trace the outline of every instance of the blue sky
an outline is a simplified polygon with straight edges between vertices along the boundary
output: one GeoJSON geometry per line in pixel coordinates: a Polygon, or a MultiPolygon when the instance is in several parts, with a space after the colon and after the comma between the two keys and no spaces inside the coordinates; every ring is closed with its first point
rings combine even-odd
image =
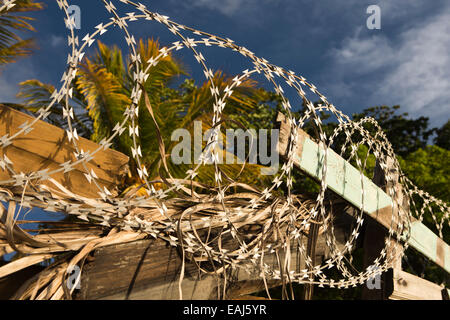
{"type": "MultiPolygon", "coordinates": [[[[446,0],[368,0],[213,0],[140,0],[151,10],[169,16],[173,21],[231,39],[274,64],[294,71],[316,85],[320,92],[345,113],[350,114],[375,105],[399,105],[413,117],[428,116],[433,126],[440,126],[448,120],[450,111],[450,1],[446,0]],[[381,7],[381,30],[370,30],[366,28],[367,8],[371,3],[381,7]]],[[[53,0],[45,0],[46,9],[33,14],[37,31],[35,35],[39,48],[34,55],[4,69],[0,72],[0,101],[16,101],[17,83],[32,78],[57,85],[64,71],[68,50],[66,46],[66,31],[62,14],[53,0]]],[[[81,28],[78,32],[81,39],[87,33],[92,33],[96,25],[109,19],[99,0],[67,1],[81,7],[81,28]]],[[[230,74],[241,72],[246,62],[225,50],[214,49],[203,53],[212,68],[220,68],[230,74]]],[[[131,24],[131,30],[137,38],[155,37],[165,44],[176,40],[173,36],[155,22],[144,21],[131,24]]],[[[199,81],[203,81],[200,69],[185,49],[176,55],[189,66],[191,75],[199,81]]],[[[119,29],[111,29],[101,39],[107,43],[116,43],[123,47],[125,42],[119,29]]],[[[123,8],[122,13],[136,11],[119,3],[117,8],[123,8]]]]}

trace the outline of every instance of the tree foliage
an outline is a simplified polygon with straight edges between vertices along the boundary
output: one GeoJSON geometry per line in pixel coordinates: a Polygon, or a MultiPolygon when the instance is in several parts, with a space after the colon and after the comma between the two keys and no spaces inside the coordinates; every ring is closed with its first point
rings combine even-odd
{"type": "Polygon", "coordinates": [[[408,118],[408,113],[396,114],[400,107],[401,106],[397,105],[392,107],[386,106],[378,106],[365,109],[362,113],[354,114],[353,117],[354,120],[359,120],[364,117],[370,117],[374,118],[385,132],[388,139],[392,145],[395,152],[399,155],[404,156],[417,150],[417,149],[426,147],[429,138],[433,135],[434,129],[429,129],[429,119],[425,117],[421,117],[414,119],[408,118]]]}
{"type": "Polygon", "coordinates": [[[408,178],[409,178],[420,188],[428,192],[434,196],[446,202],[450,202],[450,151],[442,148],[436,145],[431,145],[421,149],[419,149],[405,156],[400,162],[402,169],[408,178]]]}
{"type": "Polygon", "coordinates": [[[445,149],[450,150],[450,120],[449,120],[440,128],[435,130],[436,133],[436,137],[434,139],[434,144],[438,146],[445,149]]]}
{"type": "Polygon", "coordinates": [[[31,17],[26,15],[22,15],[22,13],[33,11],[41,10],[43,7],[42,3],[39,3],[33,0],[16,0],[15,5],[5,14],[0,15],[0,66],[10,63],[16,62],[19,57],[29,55],[34,47],[34,41],[31,39],[24,39],[18,35],[18,32],[34,31],[35,30],[31,23],[34,19],[31,17]]]}
{"type": "MultiPolygon", "coordinates": [[[[139,129],[136,143],[141,146],[142,156],[142,165],[146,166],[150,179],[158,179],[163,161],[158,139],[158,129],[163,142],[167,158],[177,142],[171,141],[171,135],[177,129],[186,129],[192,132],[194,121],[202,121],[203,131],[210,130],[213,116],[212,109],[214,102],[211,92],[211,85],[209,81],[197,86],[193,79],[186,78],[187,74],[182,63],[170,53],[149,69],[149,76],[142,86],[149,101],[148,106],[142,98],[138,106],[138,116],[135,124],[139,129]],[[154,116],[155,122],[149,111],[149,106],[154,116]]],[[[69,102],[74,111],[74,126],[80,136],[99,142],[113,134],[115,125],[121,122],[127,107],[132,103],[130,99],[135,83],[133,79],[134,67],[129,56],[124,56],[117,46],[107,46],[99,41],[97,52],[83,60],[74,82],[73,97],[69,102]]],[[[270,99],[267,92],[257,87],[257,83],[252,80],[244,80],[227,100],[223,115],[225,120],[231,120],[231,115],[240,114],[239,119],[245,119],[266,99],[270,99]]],[[[8,104],[21,110],[35,113],[48,106],[56,89],[51,85],[33,79],[21,83],[21,89],[17,97],[23,99],[23,104],[8,104]]],[[[133,141],[129,134],[123,134],[114,138],[112,147],[130,156],[131,180],[128,184],[138,185],[143,182],[137,178],[138,163],[134,159],[132,153],[133,141]]],[[[143,62],[143,69],[147,69],[150,60],[158,57],[160,46],[158,41],[151,39],[139,41],[137,49],[143,62]]],[[[61,127],[66,127],[67,119],[63,117],[63,101],[52,106],[52,115],[46,120],[61,127]]],[[[220,71],[216,71],[212,80],[221,93],[232,83],[231,78],[220,71]]],[[[258,165],[250,165],[242,177],[247,182],[251,181],[257,184],[265,180],[257,178],[258,165]]],[[[176,165],[168,161],[169,170],[174,177],[183,177],[190,166],[186,164],[176,165]]],[[[198,178],[205,182],[214,182],[214,166],[206,166],[200,170],[198,178]]],[[[231,177],[240,172],[241,164],[223,164],[222,171],[231,177]]]]}

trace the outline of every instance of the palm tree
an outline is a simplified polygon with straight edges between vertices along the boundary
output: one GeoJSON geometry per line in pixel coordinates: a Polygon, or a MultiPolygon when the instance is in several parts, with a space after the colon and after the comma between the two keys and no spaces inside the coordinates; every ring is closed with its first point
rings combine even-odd
{"type": "Polygon", "coordinates": [[[15,6],[10,9],[7,13],[0,14],[0,66],[4,65],[4,64],[16,62],[19,57],[25,56],[30,54],[34,45],[33,39],[22,39],[16,32],[33,31],[35,30],[29,21],[35,20],[31,17],[14,14],[19,13],[41,10],[43,7],[42,3],[38,3],[33,0],[15,0],[15,6]]]}
{"type": "MultiPolygon", "coordinates": [[[[149,70],[150,74],[143,87],[156,122],[153,121],[144,98],[140,100],[137,122],[139,129],[138,141],[142,149],[142,162],[146,166],[150,179],[158,179],[162,165],[162,154],[158,142],[158,130],[164,144],[166,157],[175,145],[170,139],[172,132],[179,127],[193,131],[193,121],[202,120],[203,130],[207,130],[213,115],[212,110],[213,98],[210,92],[210,82],[205,82],[198,88],[192,79],[186,79],[177,87],[176,82],[187,76],[184,65],[169,54],[149,70]]],[[[130,95],[134,85],[133,78],[134,67],[129,63],[130,57],[124,59],[121,50],[115,46],[111,47],[99,42],[97,52],[84,60],[74,81],[73,98],[69,101],[75,112],[75,126],[80,135],[98,142],[112,134],[114,126],[123,119],[123,114],[127,106],[131,104],[130,95]]],[[[227,101],[224,118],[237,113],[242,116],[248,115],[266,96],[266,91],[257,88],[255,81],[245,80],[227,101]]],[[[28,80],[20,84],[21,88],[18,97],[24,100],[23,105],[9,105],[18,109],[35,112],[49,104],[55,88],[51,85],[42,83],[37,80],[28,80]]],[[[137,173],[137,164],[131,156],[132,140],[127,133],[114,139],[112,147],[130,156],[130,178],[127,182],[128,187],[143,184],[137,173]]],[[[145,69],[149,58],[159,55],[160,43],[155,40],[149,39],[145,41],[140,39],[137,48],[145,69]]],[[[242,181],[259,184],[265,180],[258,179],[260,165],[248,165],[247,169],[240,177],[242,181]]],[[[48,121],[60,127],[65,127],[65,120],[62,115],[62,104],[55,104],[48,121]]],[[[167,160],[168,167],[173,177],[182,178],[190,167],[186,165],[175,165],[167,160]]],[[[231,84],[231,78],[227,77],[221,72],[216,72],[213,78],[214,83],[222,92],[226,86],[231,84]]],[[[205,166],[199,173],[198,179],[203,182],[214,182],[214,166],[205,166]]],[[[241,164],[223,164],[220,169],[229,177],[235,177],[241,170],[241,164]]]]}

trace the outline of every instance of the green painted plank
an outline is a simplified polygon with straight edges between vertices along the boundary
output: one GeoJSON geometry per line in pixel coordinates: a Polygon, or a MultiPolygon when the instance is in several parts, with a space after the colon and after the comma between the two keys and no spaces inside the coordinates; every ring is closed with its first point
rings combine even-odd
{"type": "MultiPolygon", "coordinates": [[[[377,221],[386,227],[390,226],[390,213],[393,203],[391,198],[368,178],[364,176],[361,184],[361,176],[359,170],[354,167],[344,159],[332,150],[328,149],[326,182],[328,187],[336,193],[360,209],[363,205],[362,194],[362,190],[364,190],[364,206],[363,211],[371,216],[377,221]]],[[[445,242],[419,221],[415,221],[411,223],[411,235],[408,241],[409,245],[417,250],[445,270],[450,273],[450,248],[445,242]]],[[[304,132],[300,130],[301,139],[299,139],[299,151],[295,156],[294,162],[296,166],[317,180],[321,181],[322,177],[322,166],[324,162],[324,148],[316,143],[304,132]]],[[[280,142],[278,149],[281,154],[285,156],[290,128],[283,116],[279,116],[278,120],[282,122],[281,128],[280,137],[284,137],[280,142]]]]}
{"type": "Polygon", "coordinates": [[[435,234],[419,221],[415,221],[411,223],[410,237],[408,241],[410,245],[433,261],[437,261],[437,237],[435,234]]]}
{"type": "MultiPolygon", "coordinates": [[[[362,208],[363,203],[362,190],[364,190],[364,206],[363,211],[367,213],[372,214],[383,208],[392,206],[392,200],[386,193],[364,175],[361,183],[360,171],[354,167],[331,149],[328,149],[326,182],[328,187],[358,208],[362,208]]],[[[297,154],[295,159],[300,168],[318,180],[322,180],[322,166],[324,162],[324,149],[310,139],[307,136],[304,140],[301,157],[297,154]]]]}

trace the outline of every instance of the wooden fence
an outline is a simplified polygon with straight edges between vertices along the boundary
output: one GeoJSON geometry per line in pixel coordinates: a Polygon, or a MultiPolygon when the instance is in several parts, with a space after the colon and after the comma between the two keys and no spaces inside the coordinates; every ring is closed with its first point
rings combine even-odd
{"type": "MultiPolygon", "coordinates": [[[[82,291],[77,297],[87,299],[116,298],[160,298],[168,299],[177,298],[176,277],[180,267],[180,259],[176,251],[167,246],[160,240],[153,239],[107,247],[97,250],[92,261],[88,262],[82,277],[82,291]]],[[[396,208],[393,201],[387,193],[387,189],[366,177],[361,182],[361,176],[358,170],[332,150],[328,150],[327,163],[327,187],[354,207],[363,209],[364,213],[378,227],[372,227],[372,238],[365,238],[366,259],[371,260],[378,252],[375,247],[384,247],[384,241],[391,224],[392,215],[397,210],[403,210],[408,208],[396,208]],[[364,191],[364,203],[361,196],[364,191]]],[[[63,130],[42,121],[37,121],[32,132],[24,138],[15,139],[13,145],[3,152],[19,166],[17,170],[26,172],[42,170],[49,167],[59,167],[66,161],[73,159],[73,150],[63,130]]],[[[401,270],[401,263],[397,263],[383,282],[382,295],[368,291],[365,298],[416,299],[437,299],[448,298],[448,290],[428,281],[407,273],[401,270]]],[[[411,234],[407,240],[408,244],[450,274],[450,247],[418,220],[411,222],[411,234]]],[[[298,146],[294,161],[295,167],[316,180],[321,181],[325,150],[303,131],[299,130],[298,146]]],[[[125,174],[128,157],[114,150],[107,149],[99,153],[90,165],[100,169],[100,183],[112,190],[125,174]]],[[[187,267],[189,275],[183,287],[187,298],[213,298],[215,288],[211,277],[200,277],[193,268],[187,267]]],[[[32,117],[0,105],[0,136],[14,134],[22,123],[35,120],[32,117]]],[[[60,183],[69,187],[72,192],[86,196],[99,197],[96,193],[87,186],[81,172],[74,171],[69,174],[62,173],[54,179],[60,183]]],[[[260,279],[239,274],[229,296],[236,297],[264,289],[260,279]]],[[[286,156],[291,127],[281,113],[278,118],[280,125],[280,138],[277,150],[282,157],[286,156]]],[[[349,221],[344,217],[340,217],[341,225],[335,225],[338,230],[338,245],[342,246],[349,232],[349,221]]],[[[318,260],[327,257],[325,241],[323,237],[319,237],[316,253],[318,260]]],[[[86,150],[94,149],[98,146],[87,139],[81,139],[80,144],[86,150]]],[[[304,267],[304,263],[296,256],[292,256],[293,265],[297,268],[304,267]]],[[[0,171],[0,180],[5,180],[9,177],[7,171],[0,171]]],[[[278,281],[271,281],[268,286],[280,285],[278,281]]]]}

